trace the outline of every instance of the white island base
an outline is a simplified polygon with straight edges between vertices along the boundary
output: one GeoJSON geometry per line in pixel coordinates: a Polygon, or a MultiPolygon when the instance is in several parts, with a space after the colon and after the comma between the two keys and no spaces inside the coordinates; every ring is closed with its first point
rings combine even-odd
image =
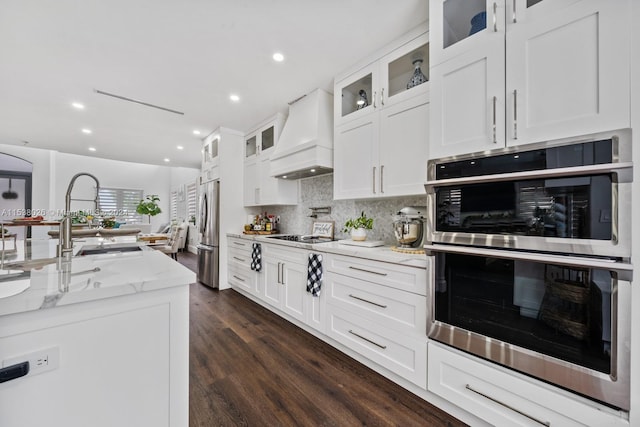
{"type": "Polygon", "coordinates": [[[17,312],[0,316],[0,365],[6,366],[19,361],[30,360],[30,374],[0,384],[0,425],[4,427],[45,426],[83,427],[87,426],[186,427],[188,423],[188,375],[189,285],[196,276],[163,254],[151,250],[136,256],[123,258],[87,257],[78,263],[90,262],[101,267],[103,272],[108,271],[109,265],[136,262],[139,266],[137,273],[131,274],[132,282],[114,284],[112,297],[102,293],[111,287],[103,281],[101,290],[88,288],[77,294],[92,294],[97,297],[65,304],[64,300],[74,293],[63,295],[56,304],[46,299],[60,297],[48,292],[40,309],[15,310],[18,302],[30,307],[28,293],[39,294],[33,273],[31,289],[2,301],[17,312]],[[159,267],[165,274],[164,278],[152,278],[150,271],[159,267]]]}

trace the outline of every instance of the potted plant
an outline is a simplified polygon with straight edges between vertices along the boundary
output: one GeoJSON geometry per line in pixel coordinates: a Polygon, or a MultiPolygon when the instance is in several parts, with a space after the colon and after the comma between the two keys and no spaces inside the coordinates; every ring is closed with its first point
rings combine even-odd
{"type": "Polygon", "coordinates": [[[349,218],[345,223],[344,227],[343,232],[350,232],[352,240],[357,241],[362,241],[366,240],[367,232],[366,230],[371,230],[373,226],[373,219],[366,216],[363,210],[360,216],[355,218],[349,218]]]}
{"type": "Polygon", "coordinates": [[[136,208],[136,212],[143,215],[148,215],[149,223],[151,222],[151,217],[161,213],[161,210],[157,203],[161,199],[156,195],[146,195],[145,199],[141,200],[136,208]]]}

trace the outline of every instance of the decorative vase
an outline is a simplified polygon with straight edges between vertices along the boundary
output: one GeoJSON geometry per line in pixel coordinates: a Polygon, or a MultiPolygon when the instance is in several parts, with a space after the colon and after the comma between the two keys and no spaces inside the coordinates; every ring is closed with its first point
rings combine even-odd
{"type": "Polygon", "coordinates": [[[368,106],[369,105],[368,98],[366,92],[366,91],[361,89],[359,92],[359,98],[356,103],[356,110],[359,110],[364,108],[368,106]]]}
{"type": "Polygon", "coordinates": [[[351,230],[351,239],[354,241],[365,241],[367,236],[367,232],[365,228],[355,228],[351,230]]]}
{"type": "Polygon", "coordinates": [[[474,34],[486,28],[486,11],[482,11],[474,16],[471,20],[471,28],[469,34],[469,36],[474,34]]]}
{"type": "Polygon", "coordinates": [[[407,89],[410,89],[414,87],[423,83],[427,82],[427,78],[422,72],[420,67],[423,61],[422,59],[415,59],[413,62],[414,68],[414,72],[411,78],[407,84],[407,89]]]}

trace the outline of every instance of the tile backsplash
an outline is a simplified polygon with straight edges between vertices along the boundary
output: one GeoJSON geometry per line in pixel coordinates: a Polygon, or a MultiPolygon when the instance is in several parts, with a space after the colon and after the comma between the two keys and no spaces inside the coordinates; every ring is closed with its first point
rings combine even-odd
{"type": "Polygon", "coordinates": [[[300,180],[300,199],[298,205],[292,206],[266,206],[259,208],[246,208],[247,214],[255,214],[266,211],[270,214],[280,215],[280,232],[286,234],[311,234],[313,221],[333,221],[336,239],[351,238],[342,231],[345,221],[349,218],[358,217],[363,210],[367,216],[374,218],[373,229],[368,231],[368,240],[381,240],[388,244],[396,244],[392,226],[393,217],[400,209],[406,206],[426,206],[426,194],[422,196],[386,198],[367,200],[333,200],[333,174],[319,176],[300,180]],[[328,207],[331,206],[331,214],[318,214],[318,218],[311,218],[311,207],[328,207]]]}

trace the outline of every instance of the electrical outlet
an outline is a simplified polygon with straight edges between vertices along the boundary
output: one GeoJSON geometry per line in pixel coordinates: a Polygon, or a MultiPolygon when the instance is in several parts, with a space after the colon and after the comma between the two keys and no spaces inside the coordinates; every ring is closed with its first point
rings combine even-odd
{"type": "Polygon", "coordinates": [[[59,347],[52,347],[8,359],[3,360],[2,366],[5,367],[26,361],[29,361],[29,372],[26,376],[31,376],[53,370],[58,368],[59,364],[59,347]]]}

